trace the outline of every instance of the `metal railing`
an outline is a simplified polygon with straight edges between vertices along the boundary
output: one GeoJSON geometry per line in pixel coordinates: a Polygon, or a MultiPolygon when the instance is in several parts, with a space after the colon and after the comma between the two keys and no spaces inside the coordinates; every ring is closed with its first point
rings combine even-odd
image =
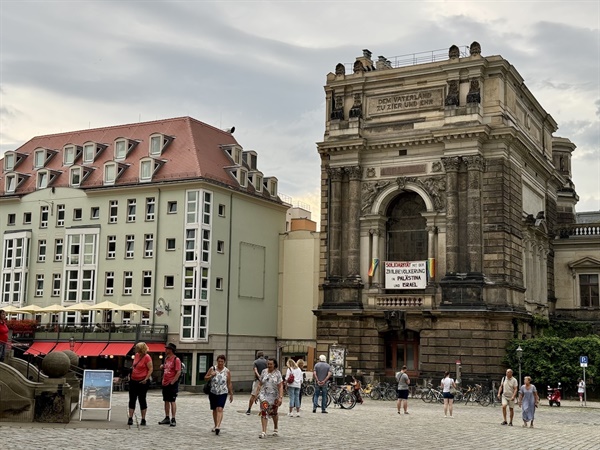
{"type": "Polygon", "coordinates": [[[64,341],[74,338],[77,342],[88,341],[105,341],[109,342],[130,341],[158,341],[165,342],[167,337],[168,329],[167,325],[122,324],[106,323],[97,323],[93,324],[83,323],[53,323],[38,325],[33,333],[33,339],[37,340],[54,341],[64,341]]]}

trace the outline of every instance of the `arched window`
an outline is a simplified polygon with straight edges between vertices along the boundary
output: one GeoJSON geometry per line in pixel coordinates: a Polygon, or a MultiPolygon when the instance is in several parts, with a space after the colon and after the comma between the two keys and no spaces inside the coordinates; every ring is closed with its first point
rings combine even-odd
{"type": "Polygon", "coordinates": [[[426,260],[428,257],[428,235],[426,229],[426,219],[420,214],[426,211],[426,206],[424,201],[417,193],[411,192],[405,192],[395,198],[390,204],[387,211],[387,261],[415,261],[426,260]]]}

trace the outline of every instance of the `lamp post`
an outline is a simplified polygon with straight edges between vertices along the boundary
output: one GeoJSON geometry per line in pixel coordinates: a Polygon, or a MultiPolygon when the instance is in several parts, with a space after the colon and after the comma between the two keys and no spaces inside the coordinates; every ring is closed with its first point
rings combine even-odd
{"type": "Polygon", "coordinates": [[[523,350],[520,345],[519,345],[517,349],[516,350],[517,357],[519,364],[519,388],[521,385],[521,362],[522,358],[523,350]]]}

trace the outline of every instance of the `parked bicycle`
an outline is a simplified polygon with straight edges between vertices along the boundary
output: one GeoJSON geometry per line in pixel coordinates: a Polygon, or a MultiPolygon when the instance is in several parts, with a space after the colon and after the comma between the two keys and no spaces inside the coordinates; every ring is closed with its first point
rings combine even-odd
{"type": "MultiPolygon", "coordinates": [[[[328,383],[327,388],[327,406],[328,408],[333,401],[334,406],[339,406],[344,409],[352,409],[356,404],[356,399],[352,393],[347,390],[345,386],[339,386],[333,383],[328,383]]],[[[317,402],[318,407],[321,407],[322,398],[319,395],[317,402]]]]}
{"type": "Polygon", "coordinates": [[[441,388],[434,388],[432,384],[428,382],[427,389],[422,392],[421,397],[422,400],[427,403],[432,403],[434,402],[443,403],[443,394],[441,388]]]}
{"type": "Polygon", "coordinates": [[[370,398],[374,400],[396,400],[397,397],[395,389],[391,387],[389,383],[379,382],[370,392],[370,398]]]}

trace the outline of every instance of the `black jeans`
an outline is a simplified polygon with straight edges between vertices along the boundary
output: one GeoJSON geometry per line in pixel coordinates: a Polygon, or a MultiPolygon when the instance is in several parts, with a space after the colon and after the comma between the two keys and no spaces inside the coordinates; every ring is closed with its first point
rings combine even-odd
{"type": "Polygon", "coordinates": [[[133,380],[130,380],[129,385],[129,409],[135,410],[136,400],[139,400],[140,408],[142,410],[147,409],[147,403],[146,398],[149,387],[149,381],[142,382],[133,380]]]}

